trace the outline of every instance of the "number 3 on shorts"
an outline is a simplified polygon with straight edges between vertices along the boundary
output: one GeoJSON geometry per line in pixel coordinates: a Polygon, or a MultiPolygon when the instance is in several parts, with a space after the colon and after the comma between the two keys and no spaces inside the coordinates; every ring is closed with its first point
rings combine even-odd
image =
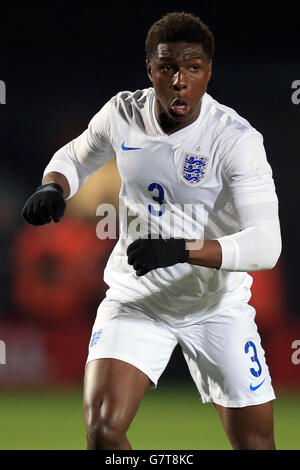
{"type": "Polygon", "coordinates": [[[256,363],[258,367],[258,369],[257,371],[254,367],[250,368],[250,371],[253,376],[258,377],[261,375],[262,369],[262,368],[257,356],[257,350],[255,345],[253,341],[247,341],[244,348],[245,353],[248,354],[249,352],[249,350],[251,347],[254,354],[250,357],[252,362],[256,363]]]}

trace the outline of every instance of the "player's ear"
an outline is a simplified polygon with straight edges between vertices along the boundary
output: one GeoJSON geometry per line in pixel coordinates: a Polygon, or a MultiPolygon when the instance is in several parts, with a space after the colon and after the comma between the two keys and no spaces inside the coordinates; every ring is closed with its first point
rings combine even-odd
{"type": "Polygon", "coordinates": [[[147,74],[151,82],[153,82],[152,77],[152,72],[151,61],[148,59],[146,59],[146,66],[147,74]]]}
{"type": "Polygon", "coordinates": [[[210,58],[208,66],[208,81],[210,80],[212,73],[212,61],[210,58]]]}

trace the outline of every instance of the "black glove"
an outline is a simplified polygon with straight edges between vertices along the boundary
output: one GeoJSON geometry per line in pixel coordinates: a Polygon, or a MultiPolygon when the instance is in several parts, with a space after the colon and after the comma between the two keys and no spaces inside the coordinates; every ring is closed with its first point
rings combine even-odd
{"type": "Polygon", "coordinates": [[[34,194],[31,195],[26,202],[21,214],[27,222],[35,226],[50,223],[52,218],[54,222],[59,222],[64,213],[66,207],[66,203],[63,197],[63,189],[59,184],[53,183],[39,186],[34,194]]]}
{"type": "Polygon", "coordinates": [[[172,266],[178,263],[186,262],[189,256],[189,252],[185,246],[185,240],[172,238],[168,239],[151,239],[149,234],[147,239],[137,239],[129,245],[127,249],[128,263],[133,266],[138,276],[142,276],[146,274],[150,271],[158,268],[172,266]]]}

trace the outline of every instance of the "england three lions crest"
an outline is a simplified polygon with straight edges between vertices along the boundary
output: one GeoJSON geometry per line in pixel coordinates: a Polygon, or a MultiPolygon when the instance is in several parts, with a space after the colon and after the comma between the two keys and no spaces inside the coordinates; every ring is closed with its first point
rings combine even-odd
{"type": "Polygon", "coordinates": [[[186,153],[184,159],[183,167],[182,171],[182,175],[185,182],[191,185],[195,185],[200,183],[205,179],[208,162],[208,157],[196,155],[197,154],[186,153]]]}

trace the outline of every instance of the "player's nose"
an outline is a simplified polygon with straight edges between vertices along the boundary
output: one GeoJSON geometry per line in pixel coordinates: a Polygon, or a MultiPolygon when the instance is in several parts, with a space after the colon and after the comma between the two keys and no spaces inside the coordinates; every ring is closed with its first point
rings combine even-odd
{"type": "Polygon", "coordinates": [[[172,88],[177,91],[187,88],[187,79],[186,75],[183,70],[178,70],[174,75],[173,77],[172,88]]]}

